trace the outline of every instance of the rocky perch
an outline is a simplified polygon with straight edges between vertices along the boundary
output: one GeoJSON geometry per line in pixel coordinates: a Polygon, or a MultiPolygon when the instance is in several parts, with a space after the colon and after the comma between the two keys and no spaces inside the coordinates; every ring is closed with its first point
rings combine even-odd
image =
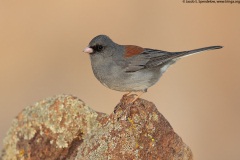
{"type": "Polygon", "coordinates": [[[27,107],[14,119],[10,128],[4,140],[4,145],[1,157],[2,160],[61,160],[65,159],[72,160],[108,160],[106,159],[118,160],[192,160],[193,158],[191,150],[174,131],[169,123],[157,109],[154,104],[142,99],[138,99],[132,104],[127,103],[129,97],[123,97],[113,113],[109,115],[97,112],[93,110],[82,101],[74,96],[68,95],[61,95],[43,100],[31,106],[27,107]]]}

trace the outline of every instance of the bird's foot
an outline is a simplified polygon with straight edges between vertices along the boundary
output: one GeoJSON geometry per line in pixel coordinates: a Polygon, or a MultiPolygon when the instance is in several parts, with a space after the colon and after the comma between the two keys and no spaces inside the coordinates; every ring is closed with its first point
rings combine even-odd
{"type": "Polygon", "coordinates": [[[114,114],[116,114],[119,109],[121,108],[122,113],[118,119],[122,118],[120,119],[124,120],[128,120],[128,119],[131,115],[131,108],[134,103],[143,93],[144,92],[132,92],[128,93],[124,95],[123,96],[120,102],[121,103],[117,105],[114,110],[114,114]]]}
{"type": "Polygon", "coordinates": [[[145,92],[139,91],[137,92],[130,92],[126,94],[124,94],[121,100],[121,103],[123,101],[127,104],[132,104],[145,92]]]}

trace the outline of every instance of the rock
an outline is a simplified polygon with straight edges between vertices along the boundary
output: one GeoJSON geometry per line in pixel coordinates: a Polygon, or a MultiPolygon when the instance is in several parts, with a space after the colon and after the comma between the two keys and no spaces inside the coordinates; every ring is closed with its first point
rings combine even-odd
{"type": "Polygon", "coordinates": [[[77,98],[69,95],[60,95],[52,98],[46,99],[24,109],[13,121],[11,128],[10,128],[4,141],[4,148],[2,152],[2,160],[14,160],[23,159],[40,160],[57,159],[61,160],[65,159],[86,160],[104,160],[108,159],[119,160],[127,159],[132,160],[191,160],[193,159],[191,150],[174,131],[169,123],[157,109],[154,104],[145,100],[141,99],[136,100],[133,104],[128,103],[130,97],[123,97],[119,104],[115,107],[115,112],[109,115],[97,112],[88,107],[84,102],[77,98]]]}

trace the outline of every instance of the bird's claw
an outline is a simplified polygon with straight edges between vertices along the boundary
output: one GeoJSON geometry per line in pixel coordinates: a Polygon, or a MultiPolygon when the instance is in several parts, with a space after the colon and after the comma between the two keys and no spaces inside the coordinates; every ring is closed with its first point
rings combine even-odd
{"type": "Polygon", "coordinates": [[[123,96],[120,102],[114,109],[114,114],[117,115],[118,115],[117,112],[121,107],[121,111],[120,111],[121,113],[119,117],[118,116],[117,120],[121,119],[122,120],[128,120],[128,119],[131,115],[131,108],[134,103],[139,97],[139,95],[137,94],[130,94],[130,93],[123,95],[123,96]]]}

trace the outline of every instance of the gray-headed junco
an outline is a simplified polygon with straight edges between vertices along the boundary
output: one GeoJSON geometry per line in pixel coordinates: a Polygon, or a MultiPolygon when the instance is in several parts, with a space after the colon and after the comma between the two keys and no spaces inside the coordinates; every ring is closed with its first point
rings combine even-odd
{"type": "Polygon", "coordinates": [[[91,61],[93,72],[97,79],[105,86],[111,89],[124,92],[129,92],[129,94],[135,93],[137,95],[135,100],[150,87],[155,84],[166,70],[171,65],[181,58],[186,56],[208,50],[219,49],[223,46],[213,46],[196,49],[188,51],[176,52],[171,52],[154,49],[144,48],[138,46],[132,45],[120,45],[112,41],[108,36],[104,35],[98,35],[90,41],[88,47],[84,49],[84,53],[89,53],[91,61]]]}

